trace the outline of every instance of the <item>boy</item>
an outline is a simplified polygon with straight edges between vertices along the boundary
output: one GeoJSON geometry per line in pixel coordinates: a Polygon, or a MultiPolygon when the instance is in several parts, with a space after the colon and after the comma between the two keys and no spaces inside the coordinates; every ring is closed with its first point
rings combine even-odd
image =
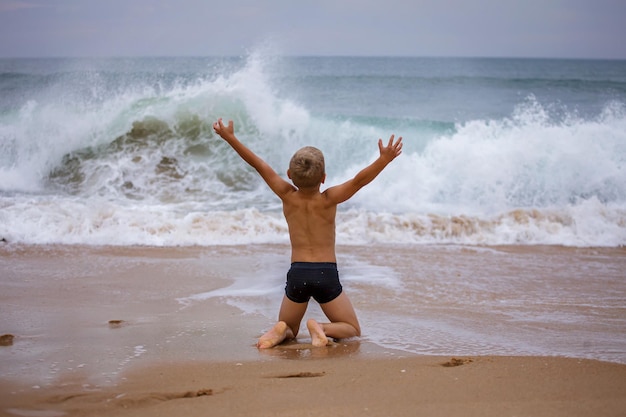
{"type": "Polygon", "coordinates": [[[216,133],[221,137],[239,154],[241,158],[256,170],[275,194],[282,200],[283,210],[288,226],[291,245],[291,267],[287,275],[287,283],[279,314],[279,321],[258,340],[257,347],[261,349],[274,347],[285,340],[296,338],[311,295],[317,301],[330,323],[320,323],[310,318],[306,324],[314,346],[319,347],[329,344],[329,337],[339,339],[360,336],[361,332],[356,314],[348,297],[342,290],[337,271],[335,249],[335,221],[337,205],[349,199],[364,186],[371,182],[402,151],[402,137],[394,142],[394,134],[390,138],[386,147],[380,138],[378,142],[380,154],[378,159],[362,170],[352,179],[321,192],[320,187],[326,178],[323,154],[317,148],[305,147],[296,152],[290,162],[287,176],[292,180],[293,185],[283,179],[264,161],[239,141],[234,134],[234,126],[231,120],[226,127],[221,118],[212,125],[216,133]]]}

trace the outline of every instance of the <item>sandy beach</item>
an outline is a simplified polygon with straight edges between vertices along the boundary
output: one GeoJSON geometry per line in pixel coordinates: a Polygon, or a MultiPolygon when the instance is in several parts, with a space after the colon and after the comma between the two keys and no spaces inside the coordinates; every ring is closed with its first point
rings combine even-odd
{"type": "Polygon", "coordinates": [[[495,357],[451,358],[413,356],[392,358],[354,358],[349,355],[332,355],[327,358],[241,362],[156,363],[149,367],[140,367],[125,374],[124,380],[114,386],[85,388],[79,378],[63,378],[53,387],[35,389],[2,383],[2,410],[5,415],[28,416],[94,416],[107,415],[130,416],[179,415],[192,416],[290,416],[294,415],[317,416],[333,415],[350,416],[370,415],[377,416],[510,416],[521,415],[544,416],[623,416],[626,409],[626,366],[588,360],[532,357],[495,357]]]}
{"type": "MultiPolygon", "coordinates": [[[[0,1],[4,45],[17,52],[0,59],[0,417],[112,416],[323,416],[626,416],[626,61],[601,58],[602,46],[583,57],[588,35],[571,57],[559,41],[556,55],[545,49],[558,25],[575,22],[575,7],[558,14],[552,1],[533,9],[533,38],[551,35],[539,48],[484,55],[471,47],[452,57],[434,43],[431,15],[419,13],[429,24],[416,26],[414,13],[404,13],[374,41],[370,18],[363,37],[344,29],[346,37],[367,39],[367,48],[329,55],[308,47],[293,55],[283,48],[300,39],[288,37],[277,42],[257,34],[226,53],[205,53],[229,38],[220,32],[218,43],[194,35],[181,44],[163,36],[177,24],[192,25],[178,13],[187,9],[204,22],[215,17],[170,4],[166,19],[153,19],[166,2],[152,2],[149,11],[121,2],[75,2],[70,14],[60,2],[0,1]],[[256,348],[257,339],[275,324],[290,261],[289,230],[280,199],[259,175],[212,128],[217,119],[233,120],[236,137],[285,179],[294,152],[310,144],[324,152],[326,177],[320,192],[356,177],[381,154],[377,141],[403,137],[402,155],[337,210],[335,237],[339,278],[358,316],[362,337],[314,349],[304,322],[297,340],[264,352],[256,348]],[[384,37],[422,28],[434,56],[420,52],[416,36],[402,36],[415,51],[396,55],[384,37]],[[22,44],[58,27],[68,42],[49,40],[31,52],[22,44]],[[125,45],[146,38],[150,48],[120,55],[125,45]],[[68,15],[78,27],[44,24],[68,15]],[[72,35],[89,45],[86,56],[70,42],[72,35]],[[128,9],[117,18],[105,12],[109,6],[128,9]],[[100,16],[107,19],[104,27],[85,24],[100,16]],[[169,44],[176,56],[157,53],[169,44]],[[78,19],[80,9],[89,9],[88,20],[78,19]],[[143,30],[153,23],[158,37],[143,30]],[[543,18],[558,15],[555,25],[543,18]],[[94,44],[98,32],[108,35],[94,44]],[[124,25],[134,36],[123,36],[124,25]]],[[[456,24],[455,7],[437,3],[435,16],[456,24]]],[[[516,27],[485,13],[502,39],[516,27]]],[[[315,41],[333,47],[341,37],[313,30],[315,41]]],[[[305,319],[325,320],[319,306],[312,302],[305,319]]],[[[424,2],[407,2],[384,10],[412,11],[424,2]]],[[[356,3],[344,8],[353,16],[373,11],[356,3]]],[[[279,19],[293,33],[293,23],[282,4],[279,19]]],[[[318,5],[309,5],[303,28],[313,22],[318,5]]],[[[339,23],[340,4],[322,15],[339,23]]],[[[231,23],[226,3],[214,13],[231,23]]],[[[595,3],[587,17],[598,18],[603,8],[595,3]]],[[[263,28],[281,29],[254,14],[263,28]]],[[[619,12],[608,19],[623,31],[619,12]]],[[[465,6],[456,13],[481,14],[465,6]]],[[[493,12],[512,8],[501,1],[493,12]]]]}
{"type": "MultiPolygon", "coordinates": [[[[231,277],[258,274],[271,260],[287,258],[288,248],[280,245],[171,248],[60,246],[24,246],[4,244],[0,249],[0,334],[9,335],[0,346],[0,415],[45,417],[118,415],[122,416],[195,415],[263,416],[292,415],[459,416],[531,415],[536,416],[623,416],[626,412],[626,366],[623,362],[625,341],[621,323],[625,320],[623,270],[626,257],[623,249],[508,248],[496,250],[426,247],[340,248],[346,254],[347,282],[367,333],[359,340],[338,341],[325,348],[313,348],[305,332],[295,341],[264,352],[253,347],[257,338],[273,321],[259,311],[277,311],[274,298],[238,293],[231,277]],[[539,331],[536,323],[515,321],[510,325],[501,312],[489,315],[481,310],[469,311],[466,324],[488,320],[484,325],[507,333],[509,326],[519,326],[521,335],[552,334],[554,338],[582,334],[580,356],[560,354],[552,339],[533,346],[555,346],[554,354],[547,348],[540,354],[492,354],[509,349],[496,347],[489,351],[469,343],[452,345],[449,354],[435,355],[378,343],[374,318],[366,312],[380,304],[387,316],[395,309],[409,309],[411,314],[447,316],[458,309],[458,300],[469,298],[474,305],[481,303],[472,292],[463,293],[452,302],[439,295],[435,306],[427,291],[409,289],[411,305],[392,305],[385,297],[403,301],[408,295],[382,287],[377,295],[350,276],[351,262],[360,257],[402,273],[429,265],[440,269],[443,262],[450,277],[471,269],[476,284],[489,273],[488,264],[504,275],[522,276],[520,264],[532,258],[534,266],[557,279],[559,275],[545,266],[558,262],[574,291],[590,301],[584,304],[568,298],[568,304],[549,307],[581,321],[558,323],[549,316],[539,331]],[[587,327],[603,327],[615,337],[604,345],[583,339],[593,335],[587,327]],[[581,278],[601,274],[602,281],[589,282],[581,278]],[[605,300],[605,306],[590,305],[595,298],[605,300]],[[265,299],[244,312],[252,299],[265,299]],[[608,354],[612,361],[592,359],[608,354]]],[[[426,327],[411,327],[404,336],[408,339],[426,327]]],[[[524,281],[524,290],[534,296],[536,290],[524,281]]],[[[544,280],[539,290],[548,291],[544,280]]],[[[537,314],[545,318],[546,309],[537,314]]]]}

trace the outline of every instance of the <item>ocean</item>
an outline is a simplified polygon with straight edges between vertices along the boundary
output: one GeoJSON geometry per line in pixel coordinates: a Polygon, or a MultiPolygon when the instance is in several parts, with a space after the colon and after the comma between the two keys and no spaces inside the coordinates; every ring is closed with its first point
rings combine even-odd
{"type": "Polygon", "coordinates": [[[310,144],[326,153],[328,187],[349,179],[378,155],[377,139],[402,135],[405,152],[372,183],[339,208],[337,236],[338,244],[406,243],[411,244],[526,245],[559,245],[575,247],[621,247],[626,241],[626,61],[523,59],[435,58],[283,57],[253,53],[241,58],[0,59],[0,238],[14,243],[174,246],[289,242],[279,201],[257,176],[212,130],[211,124],[220,117],[234,120],[237,136],[283,175],[294,150],[310,144]]]}
{"type": "MultiPolygon", "coordinates": [[[[43,345],[51,352],[63,352],[66,347],[53,333],[68,326],[58,318],[77,315],[74,310],[61,314],[24,299],[23,285],[36,294],[60,288],[106,302],[81,305],[81,317],[108,320],[113,306],[130,317],[116,317],[146,326],[143,332],[132,331],[113,358],[161,353],[154,337],[166,324],[181,342],[177,354],[206,358],[206,337],[233,317],[215,314],[214,303],[236,307],[252,347],[258,327],[274,324],[289,264],[288,235],[279,199],[212,129],[217,118],[234,121],[237,136],[285,177],[291,154],[304,145],[316,146],[326,154],[327,187],[346,181],[378,156],[377,140],[403,136],[403,154],[337,211],[338,258],[341,280],[360,317],[364,340],[386,348],[420,354],[453,355],[559,355],[626,363],[626,280],[626,61],[458,58],[286,57],[255,52],[243,57],[72,59],[0,59],[0,240],[0,283],[8,294],[0,305],[0,326],[34,344],[19,347],[28,363],[43,345]],[[149,307],[154,299],[168,311],[157,313],[149,307]],[[101,289],[109,281],[118,282],[112,294],[101,289]],[[141,355],[124,349],[140,346],[141,355]],[[99,255],[111,251],[129,256],[99,255]]],[[[90,335],[94,322],[72,327],[73,336],[90,335]]],[[[106,332],[97,342],[108,349],[113,343],[106,332]]],[[[323,319],[313,302],[311,315],[323,319]]],[[[12,355],[4,362],[22,366],[12,355]]]]}

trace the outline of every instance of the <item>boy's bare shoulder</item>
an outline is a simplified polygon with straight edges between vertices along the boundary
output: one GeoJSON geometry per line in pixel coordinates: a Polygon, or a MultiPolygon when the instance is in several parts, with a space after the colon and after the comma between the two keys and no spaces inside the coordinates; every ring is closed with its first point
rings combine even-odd
{"type": "Polygon", "coordinates": [[[293,192],[288,194],[285,199],[293,203],[313,204],[316,206],[329,206],[333,204],[328,195],[326,191],[321,191],[309,192],[300,190],[296,188],[293,192]]]}
{"type": "Polygon", "coordinates": [[[329,205],[338,205],[340,201],[337,201],[338,196],[341,192],[341,188],[338,186],[333,186],[328,188],[321,193],[322,196],[329,205]]]}

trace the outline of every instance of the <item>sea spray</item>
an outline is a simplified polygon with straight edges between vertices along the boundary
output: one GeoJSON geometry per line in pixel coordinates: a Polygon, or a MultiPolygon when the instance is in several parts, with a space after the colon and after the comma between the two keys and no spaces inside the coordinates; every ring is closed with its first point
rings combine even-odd
{"type": "Polygon", "coordinates": [[[326,154],[328,176],[323,188],[346,181],[378,156],[377,139],[387,140],[392,133],[404,137],[404,154],[339,210],[337,242],[346,244],[383,243],[547,244],[582,246],[622,246],[626,241],[626,94],[608,62],[606,86],[595,92],[585,87],[598,84],[598,80],[572,79],[565,85],[539,78],[528,65],[528,82],[508,80],[500,61],[484,62],[488,77],[454,73],[448,67],[437,75],[427,72],[449,61],[393,59],[270,59],[254,53],[245,59],[132,59],[117,61],[54,61],[36,71],[25,69],[23,77],[0,75],[0,82],[20,91],[10,103],[2,100],[0,119],[0,236],[14,242],[133,245],[198,245],[288,242],[286,227],[280,211],[280,203],[255,172],[213,133],[211,125],[218,118],[233,119],[238,137],[284,176],[290,156],[301,146],[315,145],[326,154]],[[507,104],[496,110],[492,101],[496,95],[507,104]],[[545,84],[552,88],[553,99],[546,98],[545,84]],[[445,99],[451,91],[468,96],[445,99]],[[396,94],[401,103],[385,98],[396,94]],[[519,89],[512,99],[511,86],[519,89]],[[334,98],[345,104],[337,108],[334,98]],[[463,88],[451,90],[462,81],[463,88]],[[490,99],[480,98],[486,90],[490,99]]]}

